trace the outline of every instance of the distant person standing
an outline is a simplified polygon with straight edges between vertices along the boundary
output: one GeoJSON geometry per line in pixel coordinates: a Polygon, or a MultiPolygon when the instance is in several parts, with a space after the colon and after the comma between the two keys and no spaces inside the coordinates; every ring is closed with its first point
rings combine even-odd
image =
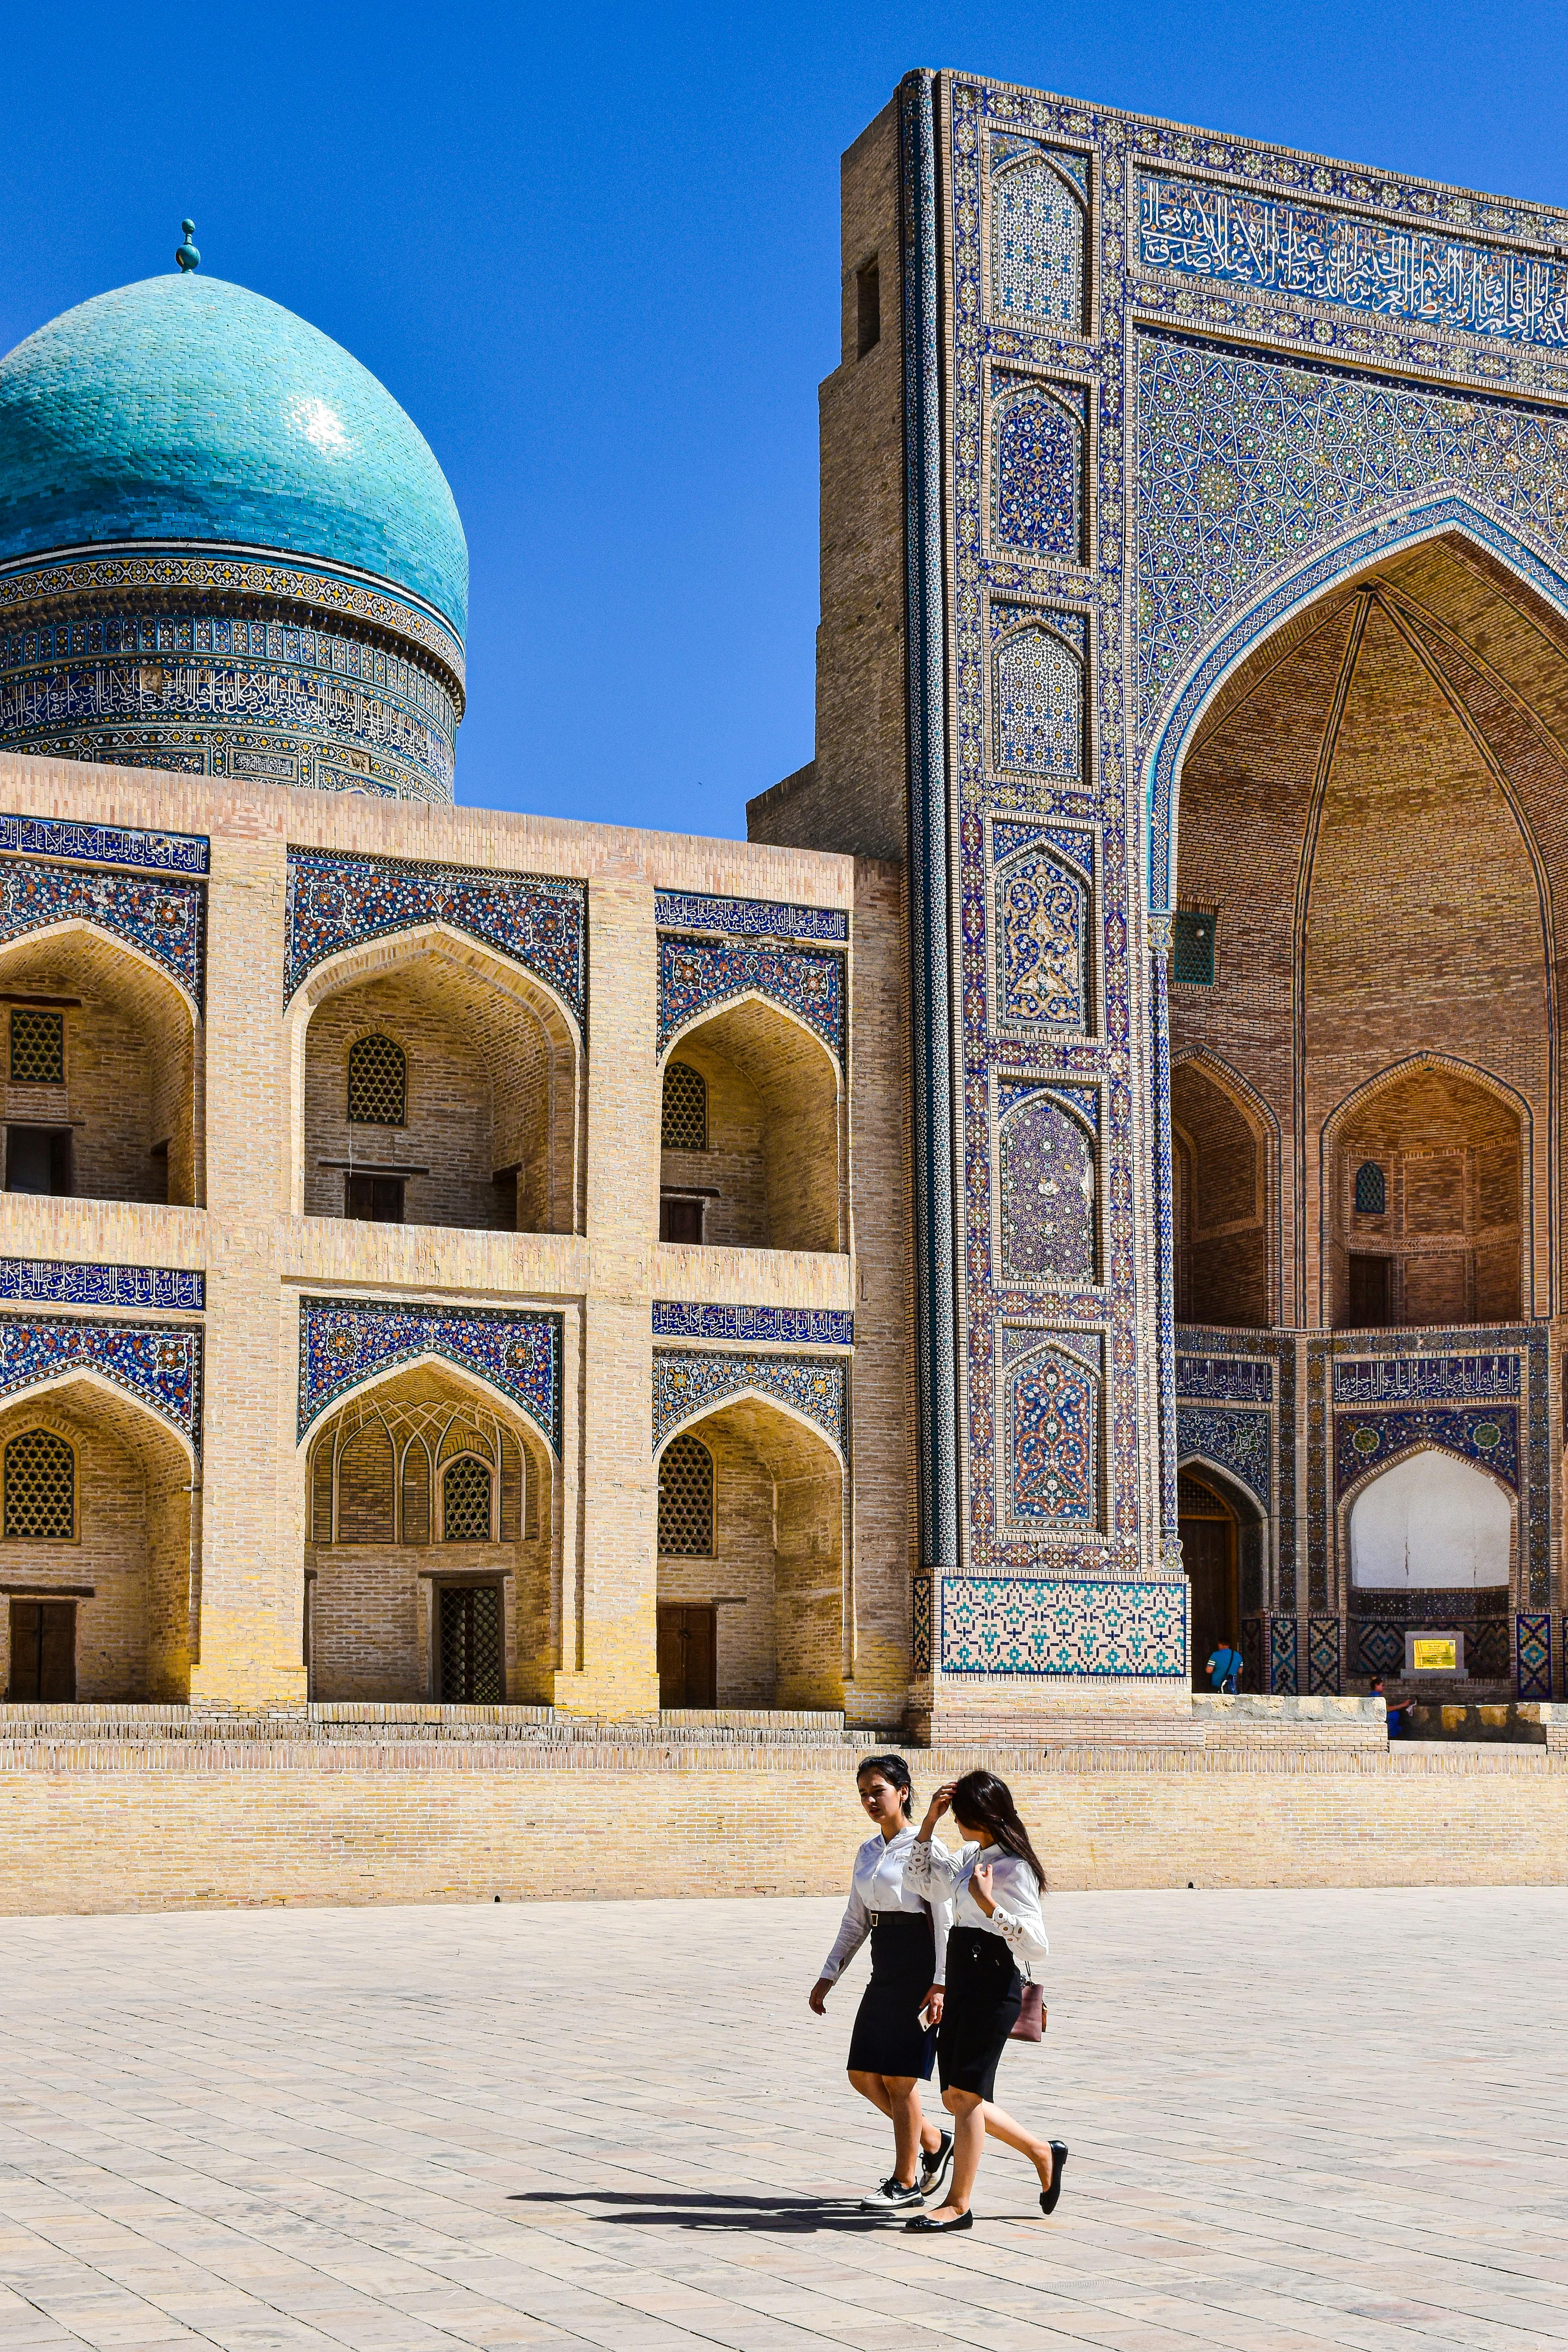
{"type": "Polygon", "coordinates": [[[1239,1689],[1239,1675],[1245,1663],[1241,1652],[1226,1642],[1222,1642],[1209,1657],[1207,1666],[1212,1689],[1215,1694],[1235,1695],[1239,1689]]]}
{"type": "Polygon", "coordinates": [[[950,2168],[954,2142],[952,2129],[943,2133],[923,2118],[920,2085],[932,2072],[936,2039],[935,2021],[942,2012],[951,1903],[943,1894],[915,1887],[907,1873],[916,1837],[910,1822],[911,1785],[908,1766],[895,1754],[866,1759],[857,1776],[861,1804],[876,1828],[856,1856],[847,1906],[837,1937],[808,1998],[814,2012],[824,2015],[828,1993],[847,1962],[869,1935],[872,1946],[871,1977],[858,2011],[847,2063],[850,2084],[894,2124],[895,2162],[892,2173],[861,2201],[861,2210],[893,2216],[919,2210],[950,2168]]]}
{"type": "Polygon", "coordinates": [[[938,2036],[938,2060],[944,2103],[956,2118],[952,2186],[942,2207],[908,2221],[906,2230],[929,2232],[972,2229],[971,2198],[987,2133],[1026,2155],[1039,2174],[1041,2210],[1051,2213],[1059,2198],[1068,2149],[1064,2141],[1038,2139],[994,2103],[996,2066],[1022,2008],[1023,1969],[1033,1974],[1049,1952],[1040,1906],[1045,1874],[1006,1785],[989,1771],[976,1770],[937,1790],[926,1812],[905,1872],[907,1885],[953,1902],[953,1924],[948,1938],[948,1983],[938,2036]],[[948,1855],[932,1835],[937,1822],[950,1808],[964,1846],[957,1856],[948,1855]]]}

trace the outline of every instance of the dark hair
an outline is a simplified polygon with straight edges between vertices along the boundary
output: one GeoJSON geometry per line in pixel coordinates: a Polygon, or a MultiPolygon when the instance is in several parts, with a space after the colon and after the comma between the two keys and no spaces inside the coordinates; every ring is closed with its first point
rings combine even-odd
{"type": "Polygon", "coordinates": [[[872,1755],[863,1759],[857,1769],[857,1784],[869,1772],[876,1771],[900,1793],[903,1811],[907,1816],[911,1812],[912,1789],[909,1769],[903,1759],[896,1753],[872,1755]]]}
{"type": "Polygon", "coordinates": [[[953,1785],[952,1810],[954,1819],[984,1829],[1002,1852],[1026,1862],[1035,1874],[1042,1892],[1046,1885],[1046,1874],[1016,1807],[1010,1790],[997,1776],[983,1769],[965,1774],[953,1785]]]}

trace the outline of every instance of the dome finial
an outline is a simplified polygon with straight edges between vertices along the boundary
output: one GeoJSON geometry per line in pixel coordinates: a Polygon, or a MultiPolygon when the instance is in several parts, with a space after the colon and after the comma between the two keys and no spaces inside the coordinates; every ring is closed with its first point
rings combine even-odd
{"type": "Polygon", "coordinates": [[[194,243],[195,228],[194,221],[186,219],[182,222],[184,241],[176,250],[175,258],[182,272],[195,271],[200,265],[200,252],[194,243]]]}

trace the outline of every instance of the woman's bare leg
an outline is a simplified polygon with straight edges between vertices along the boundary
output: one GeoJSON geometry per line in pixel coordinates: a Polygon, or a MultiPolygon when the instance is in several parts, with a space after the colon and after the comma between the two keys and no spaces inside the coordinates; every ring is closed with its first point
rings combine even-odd
{"type": "Polygon", "coordinates": [[[940,2133],[922,2117],[919,2078],[880,2074],[850,2069],[848,2079],[853,2086],[893,2122],[895,2139],[895,2177],[905,2188],[914,2185],[919,2152],[923,2146],[933,2152],[940,2145],[940,2133]]]}
{"type": "Polygon", "coordinates": [[[985,2137],[984,2102],[975,2094],[952,2086],[942,2092],[944,2105],[954,2118],[954,2149],[952,2175],[948,2195],[932,2218],[948,2221],[968,2210],[985,2137]]]}
{"type": "Polygon", "coordinates": [[[1050,2189],[1054,2171],[1054,2161],[1049,2143],[1031,2134],[1003,2110],[987,2102],[984,2106],[984,2126],[985,2133],[997,2137],[1027,2157],[1037,2168],[1043,2190],[1050,2189]]]}

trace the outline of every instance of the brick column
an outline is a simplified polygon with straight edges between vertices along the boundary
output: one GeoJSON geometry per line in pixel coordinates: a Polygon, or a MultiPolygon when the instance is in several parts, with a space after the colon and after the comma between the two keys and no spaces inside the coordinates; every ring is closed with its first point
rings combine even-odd
{"type": "Polygon", "coordinates": [[[280,1296],[278,1227],[286,1200],[289,1127],[280,1028],[285,856],[278,810],[238,804],[212,842],[205,1028],[207,1299],[203,1465],[200,1647],[190,1682],[193,1706],[215,1709],[300,1704],[306,1695],[301,1638],[302,1558],[294,1478],[297,1335],[292,1296],[280,1296]]]}
{"type": "Polygon", "coordinates": [[[650,1265],[658,1231],[659,1098],[657,1066],[657,955],[652,888],[642,881],[618,877],[593,883],[589,890],[586,1192],[589,1288],[583,1317],[581,1410],[581,1499],[577,1560],[563,1570],[562,1665],[556,1680],[555,1705],[574,1712],[626,1717],[658,1709],[656,1503],[652,1454],[650,1265]]]}

